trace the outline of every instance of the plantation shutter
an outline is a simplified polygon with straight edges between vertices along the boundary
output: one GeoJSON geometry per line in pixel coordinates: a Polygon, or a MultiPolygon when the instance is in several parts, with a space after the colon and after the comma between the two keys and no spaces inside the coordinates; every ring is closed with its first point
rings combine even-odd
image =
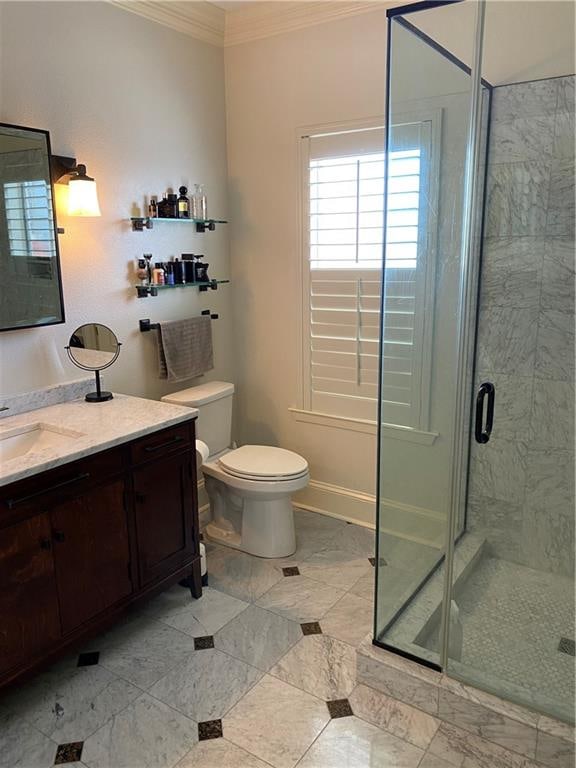
{"type": "MultiPolygon", "coordinates": [[[[309,316],[308,333],[309,406],[312,411],[376,421],[378,390],[379,334],[384,222],[384,131],[375,129],[311,137],[309,144],[309,316]]],[[[421,214],[421,191],[423,162],[420,127],[412,124],[394,130],[389,166],[383,366],[383,408],[385,422],[413,426],[419,401],[415,387],[419,386],[418,356],[419,346],[416,312],[421,214]]]]}
{"type": "Polygon", "coordinates": [[[11,255],[15,257],[47,257],[51,258],[55,256],[51,199],[47,184],[43,179],[34,181],[10,182],[4,184],[4,194],[9,246],[11,255]]]}
{"type": "Polygon", "coordinates": [[[45,281],[52,279],[55,256],[54,230],[51,187],[45,177],[47,172],[45,155],[37,148],[22,151],[6,152],[0,156],[0,204],[6,213],[0,222],[0,247],[10,253],[9,267],[13,277],[45,281]]]}

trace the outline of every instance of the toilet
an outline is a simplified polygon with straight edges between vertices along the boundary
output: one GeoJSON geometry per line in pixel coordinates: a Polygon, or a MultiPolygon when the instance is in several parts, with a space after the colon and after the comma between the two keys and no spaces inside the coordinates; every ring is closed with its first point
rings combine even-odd
{"type": "MultiPolygon", "coordinates": [[[[207,447],[204,451],[202,469],[213,518],[206,528],[208,538],[218,543],[264,558],[286,557],[294,553],[296,546],[293,510],[291,500],[292,494],[306,486],[310,480],[307,461],[294,452],[280,448],[260,445],[247,445],[231,449],[232,402],[235,385],[225,382],[210,382],[164,396],[161,401],[198,409],[197,436],[207,447]]],[[[202,454],[201,445],[196,455],[202,454]]]]}

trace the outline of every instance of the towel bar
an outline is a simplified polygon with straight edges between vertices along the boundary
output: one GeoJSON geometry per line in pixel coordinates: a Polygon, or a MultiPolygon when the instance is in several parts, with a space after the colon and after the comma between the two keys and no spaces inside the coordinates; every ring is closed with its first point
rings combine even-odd
{"type": "MultiPolygon", "coordinates": [[[[160,327],[160,323],[151,323],[150,319],[140,319],[139,322],[139,328],[140,332],[147,332],[156,329],[160,327]]],[[[215,313],[211,313],[210,310],[203,310],[200,315],[209,315],[212,320],[218,319],[219,315],[215,313]]]]}

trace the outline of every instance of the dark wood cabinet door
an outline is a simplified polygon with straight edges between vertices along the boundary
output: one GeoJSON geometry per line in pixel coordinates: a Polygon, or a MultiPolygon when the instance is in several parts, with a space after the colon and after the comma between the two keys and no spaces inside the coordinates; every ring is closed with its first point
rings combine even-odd
{"type": "Polygon", "coordinates": [[[168,574],[190,560],[195,553],[194,518],[194,501],[192,491],[195,469],[191,452],[151,462],[134,471],[134,500],[141,583],[145,585],[168,574]]]}
{"type": "Polygon", "coordinates": [[[130,553],[128,527],[124,498],[124,481],[120,479],[92,489],[79,497],[55,506],[50,512],[54,557],[63,632],[69,632],[103,611],[131,593],[133,589],[130,573],[130,553]]]}
{"type": "Polygon", "coordinates": [[[0,530],[0,675],[18,665],[26,663],[37,653],[48,648],[58,640],[61,635],[51,543],[50,525],[46,513],[0,530]]]}

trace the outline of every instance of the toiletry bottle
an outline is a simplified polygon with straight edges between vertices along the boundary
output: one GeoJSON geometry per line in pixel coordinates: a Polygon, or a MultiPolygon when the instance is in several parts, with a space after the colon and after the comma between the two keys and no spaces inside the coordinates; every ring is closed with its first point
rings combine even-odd
{"type": "Polygon", "coordinates": [[[207,220],[207,200],[203,184],[195,184],[194,201],[194,205],[195,213],[194,218],[201,220],[207,220]]]}
{"type": "Polygon", "coordinates": [[[206,282],[209,282],[210,280],[208,273],[209,264],[207,262],[203,262],[203,277],[206,282]]]}
{"type": "Polygon", "coordinates": [[[178,204],[178,218],[190,218],[190,202],[187,196],[187,189],[184,185],[179,188],[180,195],[177,202],[178,204]]]}
{"type": "Polygon", "coordinates": [[[164,272],[163,268],[158,264],[153,271],[153,283],[156,285],[164,285],[165,281],[164,280],[164,272]]]}
{"type": "Polygon", "coordinates": [[[174,193],[170,193],[167,195],[168,207],[167,205],[168,215],[169,218],[178,218],[178,196],[174,193]]]}
{"type": "Polygon", "coordinates": [[[151,197],[150,200],[148,208],[148,214],[150,218],[157,218],[157,202],[156,197],[151,197]]]}
{"type": "Polygon", "coordinates": [[[173,276],[175,284],[183,284],[185,281],[183,274],[183,266],[181,261],[176,258],[173,263],[173,276]]]}
{"type": "Polygon", "coordinates": [[[200,219],[198,204],[199,196],[199,185],[195,183],[193,193],[191,196],[191,208],[192,218],[196,219],[200,219]]]}
{"type": "Polygon", "coordinates": [[[145,258],[139,258],[138,261],[137,275],[140,282],[143,286],[148,284],[148,272],[147,263],[145,258]]]}
{"type": "Polygon", "coordinates": [[[148,253],[144,253],[143,257],[146,263],[147,276],[147,280],[148,284],[152,284],[153,280],[152,279],[152,269],[151,265],[152,259],[152,254],[148,253]]]}
{"type": "Polygon", "coordinates": [[[173,262],[167,262],[165,265],[165,281],[167,285],[175,285],[175,278],[173,268],[173,262]]]}
{"type": "Polygon", "coordinates": [[[195,255],[194,258],[196,260],[194,264],[194,276],[195,282],[202,282],[201,263],[200,261],[202,257],[201,255],[195,255]]]}
{"type": "Polygon", "coordinates": [[[195,278],[197,282],[208,282],[208,274],[207,270],[209,265],[199,260],[203,258],[203,255],[199,255],[195,257],[197,260],[195,264],[195,278]]]}
{"type": "Polygon", "coordinates": [[[157,203],[157,218],[165,218],[169,217],[169,211],[168,213],[169,206],[167,198],[167,194],[165,193],[161,201],[157,203]]]}
{"type": "Polygon", "coordinates": [[[182,266],[185,277],[185,283],[195,283],[194,255],[192,254],[184,253],[181,255],[182,259],[182,266]]]}

